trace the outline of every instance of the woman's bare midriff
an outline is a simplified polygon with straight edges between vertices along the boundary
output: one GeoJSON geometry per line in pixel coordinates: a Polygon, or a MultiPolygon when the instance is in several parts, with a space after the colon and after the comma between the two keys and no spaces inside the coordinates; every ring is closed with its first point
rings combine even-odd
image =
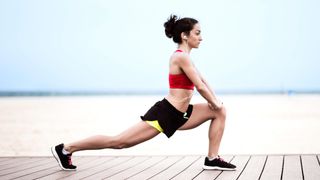
{"type": "Polygon", "coordinates": [[[169,91],[169,93],[166,98],[176,109],[182,112],[186,112],[190,103],[193,94],[193,90],[181,89],[177,89],[171,88],[169,91]]]}

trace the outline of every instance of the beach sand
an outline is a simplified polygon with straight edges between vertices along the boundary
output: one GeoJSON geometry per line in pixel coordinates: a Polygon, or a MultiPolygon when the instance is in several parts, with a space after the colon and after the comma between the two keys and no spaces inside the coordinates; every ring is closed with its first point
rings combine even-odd
{"type": "MultiPolygon", "coordinates": [[[[44,156],[51,155],[50,150],[51,146],[62,142],[66,143],[93,135],[99,134],[108,135],[115,135],[139,121],[141,116],[157,101],[161,100],[163,96],[50,96],[48,97],[0,97],[0,156],[44,156]]],[[[220,96],[227,108],[227,118],[226,127],[219,154],[320,154],[320,148],[320,95],[273,95],[224,95],[220,96]]],[[[179,131],[169,140],[165,135],[161,134],[149,141],[129,149],[115,150],[110,149],[78,152],[77,155],[182,155],[195,154],[206,155],[208,147],[208,141],[207,137],[209,122],[207,122],[195,129],[186,131],[179,131]]],[[[200,103],[205,102],[200,96],[195,96],[191,103],[200,103]]]]}

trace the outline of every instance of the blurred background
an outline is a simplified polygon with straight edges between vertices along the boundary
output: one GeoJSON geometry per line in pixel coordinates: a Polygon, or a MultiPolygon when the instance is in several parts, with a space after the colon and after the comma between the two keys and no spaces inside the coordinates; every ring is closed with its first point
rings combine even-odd
{"type": "Polygon", "coordinates": [[[0,0],[0,93],[5,94],[17,92],[78,93],[86,93],[151,94],[167,92],[168,60],[170,55],[176,48],[176,44],[165,36],[163,24],[172,13],[182,17],[192,17],[199,20],[202,30],[203,41],[199,49],[193,50],[192,57],[195,64],[200,71],[218,92],[225,93],[262,93],[274,92],[278,93],[297,92],[312,93],[320,91],[320,76],[319,72],[320,60],[320,25],[318,21],[320,13],[317,9],[320,2],[315,0],[307,0],[303,1],[295,0],[273,0],[269,1],[255,0],[200,1],[176,0],[153,1],[141,0],[134,1],[124,0],[117,1],[105,0],[85,1],[81,0],[53,1],[29,0],[0,0]]]}

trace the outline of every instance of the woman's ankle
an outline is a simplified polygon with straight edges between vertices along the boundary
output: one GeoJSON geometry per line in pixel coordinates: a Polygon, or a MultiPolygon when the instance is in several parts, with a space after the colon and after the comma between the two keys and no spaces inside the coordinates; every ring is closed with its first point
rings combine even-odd
{"type": "Polygon", "coordinates": [[[70,145],[64,145],[63,149],[69,153],[73,153],[72,149],[70,145]]]}

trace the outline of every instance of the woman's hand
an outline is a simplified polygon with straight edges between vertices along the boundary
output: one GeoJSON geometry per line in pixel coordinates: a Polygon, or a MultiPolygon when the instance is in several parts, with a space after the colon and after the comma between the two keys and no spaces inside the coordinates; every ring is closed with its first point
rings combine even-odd
{"type": "Polygon", "coordinates": [[[215,101],[217,102],[212,103],[208,102],[208,105],[210,109],[214,110],[218,110],[222,108],[223,104],[224,103],[219,100],[215,101]]]}

